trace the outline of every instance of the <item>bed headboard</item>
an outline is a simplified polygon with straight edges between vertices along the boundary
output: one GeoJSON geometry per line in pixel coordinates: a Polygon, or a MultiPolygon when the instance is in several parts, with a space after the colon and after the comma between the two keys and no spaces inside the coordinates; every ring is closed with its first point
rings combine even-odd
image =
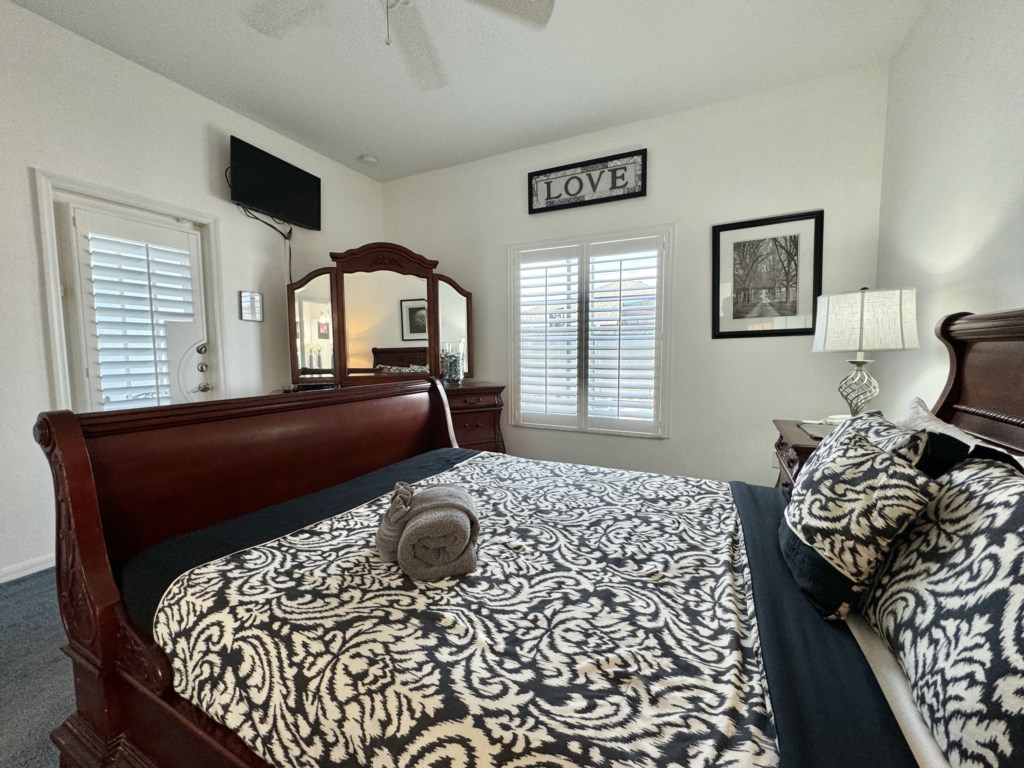
{"type": "Polygon", "coordinates": [[[398,367],[421,366],[427,366],[427,347],[392,347],[388,348],[372,347],[374,369],[381,365],[398,367]]]}
{"type": "Polygon", "coordinates": [[[946,385],[933,410],[938,417],[966,431],[1020,453],[1024,453],[1024,309],[988,314],[956,313],[943,318],[936,326],[936,334],[947,347],[950,357],[950,367],[946,385]]]}

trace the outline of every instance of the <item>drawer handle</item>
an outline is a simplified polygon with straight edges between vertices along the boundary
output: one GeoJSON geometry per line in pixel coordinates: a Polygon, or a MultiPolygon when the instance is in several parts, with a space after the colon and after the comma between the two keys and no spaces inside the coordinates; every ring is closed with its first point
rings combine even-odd
{"type": "Polygon", "coordinates": [[[478,404],[482,402],[482,397],[476,397],[475,399],[463,398],[463,404],[472,405],[478,404]]]}
{"type": "Polygon", "coordinates": [[[463,428],[467,430],[471,430],[480,429],[483,425],[480,421],[475,424],[465,423],[463,428]]]}

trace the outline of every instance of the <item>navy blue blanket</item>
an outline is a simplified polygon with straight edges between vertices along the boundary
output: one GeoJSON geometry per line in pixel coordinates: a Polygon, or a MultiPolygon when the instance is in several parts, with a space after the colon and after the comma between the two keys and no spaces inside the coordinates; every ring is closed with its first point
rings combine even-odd
{"type": "Polygon", "coordinates": [[[868,664],[845,622],[824,621],[798,588],[782,558],[778,542],[778,530],[788,498],[781,490],[733,482],[730,486],[743,528],[765,669],[777,730],[782,768],[876,768],[911,768],[917,765],[868,664]]]}

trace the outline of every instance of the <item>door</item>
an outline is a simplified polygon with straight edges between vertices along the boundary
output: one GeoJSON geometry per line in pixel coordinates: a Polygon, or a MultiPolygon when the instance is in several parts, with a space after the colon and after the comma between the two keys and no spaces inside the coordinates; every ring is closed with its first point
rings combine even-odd
{"type": "Polygon", "coordinates": [[[210,372],[206,353],[208,345],[202,263],[202,248],[200,228],[190,222],[129,211],[102,210],[72,203],[66,207],[70,220],[73,257],[64,275],[66,328],[72,366],[72,390],[75,410],[109,410],[194,401],[208,397],[210,372]]]}

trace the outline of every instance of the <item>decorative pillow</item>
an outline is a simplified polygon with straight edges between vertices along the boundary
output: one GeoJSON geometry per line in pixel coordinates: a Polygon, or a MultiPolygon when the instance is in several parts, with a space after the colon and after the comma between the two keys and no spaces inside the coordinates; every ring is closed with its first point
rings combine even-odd
{"type": "Polygon", "coordinates": [[[920,459],[924,452],[928,434],[923,430],[915,431],[902,428],[886,420],[879,410],[862,413],[843,422],[827,435],[817,450],[828,448],[830,443],[842,440],[850,431],[859,434],[877,447],[902,459],[913,466],[920,459]]]}
{"type": "Polygon", "coordinates": [[[397,373],[401,374],[414,373],[429,373],[429,367],[424,365],[417,365],[401,366],[380,364],[376,366],[376,370],[382,373],[397,373]]]}
{"type": "Polygon", "coordinates": [[[936,478],[967,457],[971,445],[957,439],[947,432],[926,431],[925,429],[911,430],[887,421],[879,411],[870,411],[847,420],[827,435],[819,449],[828,447],[829,442],[841,439],[851,431],[860,434],[874,445],[910,463],[930,477],[936,478]]]}
{"type": "Polygon", "coordinates": [[[1002,768],[1024,765],[1024,476],[1008,465],[994,460],[968,459],[943,477],[938,495],[892,549],[892,554],[863,603],[864,614],[896,655],[908,677],[916,703],[952,766],[991,766],[1002,768]]]}
{"type": "Polygon", "coordinates": [[[878,447],[854,430],[847,430],[836,439],[824,441],[811,456],[798,477],[779,530],[781,551],[798,585],[822,616],[829,619],[842,619],[870,586],[893,541],[914,519],[938,490],[938,484],[905,461],[878,447]]]}

